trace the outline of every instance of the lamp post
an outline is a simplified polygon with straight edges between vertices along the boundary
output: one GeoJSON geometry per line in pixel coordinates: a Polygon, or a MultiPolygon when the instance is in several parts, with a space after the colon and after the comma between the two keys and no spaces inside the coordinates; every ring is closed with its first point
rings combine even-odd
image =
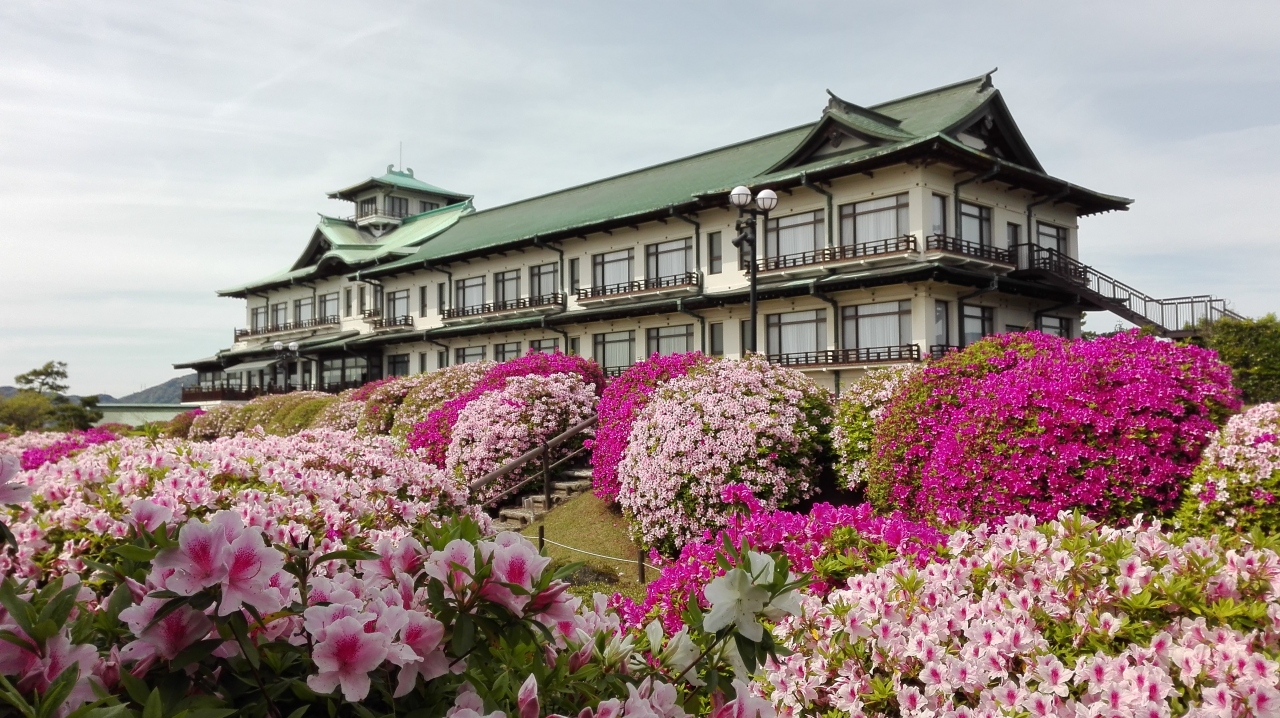
{"type": "MultiPolygon", "coordinates": [[[[278,340],[273,343],[272,347],[277,356],[277,361],[281,361],[290,359],[299,360],[299,346],[297,342],[290,342],[287,346],[278,340]]],[[[284,375],[285,373],[284,387],[287,392],[289,389],[289,368],[286,362],[284,375]]],[[[298,367],[298,373],[301,377],[301,367],[298,367]]]]}
{"type": "Polygon", "coordinates": [[[729,201],[739,209],[739,216],[735,227],[738,234],[731,242],[740,252],[746,247],[749,258],[749,291],[750,317],[747,350],[753,353],[757,351],[757,255],[758,217],[764,217],[766,230],[768,212],[777,206],[778,198],[774,191],[767,189],[762,190],[753,198],[750,189],[744,186],[737,186],[730,192],[729,201]]]}

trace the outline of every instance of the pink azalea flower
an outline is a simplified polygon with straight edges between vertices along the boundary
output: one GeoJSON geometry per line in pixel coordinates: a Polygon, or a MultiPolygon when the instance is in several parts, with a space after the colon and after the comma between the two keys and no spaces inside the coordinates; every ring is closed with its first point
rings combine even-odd
{"type": "Polygon", "coordinates": [[[180,529],[177,548],[164,549],[157,555],[152,564],[155,570],[173,569],[174,573],[166,579],[164,586],[182,595],[192,595],[207,587],[221,583],[227,576],[231,553],[225,530],[222,526],[190,520],[180,529]]]}
{"type": "Polygon", "coordinates": [[[529,674],[519,689],[517,696],[518,714],[519,718],[540,718],[537,681],[533,674],[529,674]]]}
{"type": "Polygon", "coordinates": [[[445,674],[449,669],[449,660],[443,653],[441,643],[444,633],[444,627],[442,623],[417,611],[409,612],[408,621],[400,631],[401,642],[411,649],[417,660],[402,664],[394,697],[402,697],[411,691],[419,678],[428,681],[445,674]]]}
{"type": "Polygon", "coordinates": [[[454,595],[463,591],[472,581],[471,576],[475,571],[475,546],[462,539],[455,539],[447,544],[444,548],[431,554],[425,563],[424,569],[428,575],[443,582],[448,595],[454,595]]]}
{"type": "Polygon", "coordinates": [[[13,455],[0,455],[0,504],[17,504],[24,503],[30,500],[32,492],[31,487],[25,483],[12,481],[22,469],[19,459],[13,455]]]}
{"type": "Polygon", "coordinates": [[[251,605],[261,613],[270,613],[280,610],[284,604],[278,591],[273,590],[270,584],[271,579],[284,566],[284,556],[277,550],[266,545],[260,532],[254,529],[243,530],[230,546],[230,560],[226,575],[221,581],[222,595],[218,615],[228,615],[240,609],[241,604],[251,605]]]}
{"type": "Polygon", "coordinates": [[[369,673],[375,669],[386,659],[391,641],[389,636],[379,632],[367,633],[364,629],[364,623],[355,617],[347,616],[328,625],[324,640],[315,646],[312,658],[320,672],[307,678],[307,685],[317,693],[328,694],[340,686],[345,700],[353,702],[363,700],[368,694],[371,684],[369,673]]]}
{"type": "Polygon", "coordinates": [[[127,661],[140,661],[157,656],[169,660],[196,641],[208,635],[212,627],[211,621],[202,613],[188,606],[183,606],[167,614],[153,625],[147,627],[167,600],[148,596],[139,604],[121,611],[120,616],[137,640],[125,645],[121,652],[121,659],[127,661]]]}
{"type": "Polygon", "coordinates": [[[147,499],[138,499],[131,504],[128,513],[129,522],[149,532],[154,532],[158,527],[173,519],[173,510],[169,507],[157,504],[147,499]]]}
{"type": "MultiPolygon", "coordinates": [[[[528,590],[532,589],[533,583],[551,561],[549,557],[541,556],[531,542],[522,538],[507,545],[497,545],[493,550],[493,581],[515,585],[528,590]]],[[[527,594],[516,594],[507,587],[490,583],[484,588],[484,596],[505,606],[515,613],[520,614],[532,598],[527,594]]]]}

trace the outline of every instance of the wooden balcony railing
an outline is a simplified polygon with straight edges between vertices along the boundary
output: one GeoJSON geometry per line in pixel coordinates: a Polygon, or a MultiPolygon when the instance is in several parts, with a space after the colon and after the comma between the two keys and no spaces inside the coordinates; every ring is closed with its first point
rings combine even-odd
{"type": "Polygon", "coordinates": [[[919,361],[921,357],[919,346],[914,344],[907,345],[814,351],[776,354],[768,355],[768,362],[790,366],[812,366],[847,365],[907,361],[919,361]]]}
{"type": "Polygon", "coordinates": [[[563,306],[565,299],[564,295],[559,293],[554,293],[545,295],[528,297],[500,302],[488,303],[445,309],[440,313],[444,319],[453,319],[463,317],[499,313],[533,308],[563,306]]]}
{"type": "Polygon", "coordinates": [[[905,252],[916,251],[917,245],[915,236],[906,235],[867,243],[825,248],[808,252],[776,256],[757,260],[757,270],[763,272],[825,263],[829,262],[854,259],[905,252]]]}
{"type": "Polygon", "coordinates": [[[701,275],[697,272],[687,272],[681,274],[622,283],[584,288],[577,290],[577,296],[578,300],[603,298],[609,296],[664,289],[699,285],[701,275]]]}
{"type": "Polygon", "coordinates": [[[368,207],[357,207],[355,218],[360,219],[375,217],[382,217],[392,219],[403,219],[411,214],[407,211],[402,211],[391,209],[384,209],[376,206],[368,207]]]}
{"type": "Polygon", "coordinates": [[[926,251],[939,251],[978,258],[993,262],[1012,265],[1015,263],[1011,252],[1005,249],[977,243],[943,235],[934,234],[926,237],[926,251]]]}
{"type": "Polygon", "coordinates": [[[336,325],[340,323],[340,317],[335,315],[293,322],[288,322],[261,327],[235,330],[234,337],[237,341],[244,338],[282,332],[307,329],[331,325],[336,325]]]}
{"type": "Polygon", "coordinates": [[[373,329],[381,329],[397,327],[410,327],[414,326],[414,321],[412,315],[399,315],[401,316],[383,317],[378,317],[373,319],[370,324],[373,329]]]}
{"type": "Polygon", "coordinates": [[[936,359],[941,358],[952,351],[957,351],[961,348],[955,345],[939,344],[935,344],[929,346],[929,354],[931,358],[936,359]]]}

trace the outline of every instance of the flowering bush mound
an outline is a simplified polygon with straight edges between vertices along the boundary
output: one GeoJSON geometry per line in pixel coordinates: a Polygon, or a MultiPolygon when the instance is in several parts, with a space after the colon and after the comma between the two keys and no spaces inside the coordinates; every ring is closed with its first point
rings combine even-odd
{"type": "Polygon", "coordinates": [[[494,365],[466,392],[449,400],[430,412],[423,422],[414,426],[407,436],[408,446],[429,462],[441,467],[445,465],[447,452],[452,441],[452,433],[462,411],[472,402],[488,393],[502,389],[511,378],[533,375],[548,376],[555,374],[576,374],[599,395],[604,390],[605,380],[603,372],[593,361],[578,356],[559,353],[541,353],[531,349],[525,356],[494,365]]]}
{"type": "Polygon", "coordinates": [[[781,715],[841,714],[875,716],[1270,716],[1280,714],[1279,667],[1274,658],[1280,643],[1280,558],[1273,548],[1199,537],[1176,541],[1156,526],[1109,528],[1080,515],[1063,517],[1040,525],[1031,516],[1011,516],[1001,524],[952,533],[943,557],[925,567],[901,557],[848,580],[846,588],[804,598],[802,614],[782,619],[774,629],[775,638],[794,653],[766,664],[767,692],[781,715]]]}
{"type": "Polygon", "coordinates": [[[919,372],[920,364],[903,364],[897,366],[873,369],[849,385],[841,394],[835,410],[831,433],[832,448],[836,458],[835,468],[841,488],[856,490],[864,485],[867,463],[878,423],[883,418],[889,403],[919,372]]]}
{"type": "Polygon", "coordinates": [[[1262,404],[1231,418],[1205,450],[1201,463],[1192,475],[1191,484],[1176,517],[1178,526],[1195,534],[1204,535],[1225,527],[1229,530],[1245,532],[1257,528],[1269,533],[1280,531],[1280,404],[1262,404]]]}
{"type": "Polygon", "coordinates": [[[309,431],[287,438],[250,433],[204,442],[135,438],[89,447],[78,454],[21,474],[17,478],[34,492],[33,504],[0,513],[20,542],[16,553],[0,556],[0,573],[25,577],[49,576],[85,570],[85,559],[99,560],[127,534],[132,521],[157,522],[203,516],[221,509],[234,510],[247,524],[263,530],[274,541],[302,541],[310,537],[340,540],[369,530],[413,526],[462,510],[467,504],[466,488],[440,471],[404,454],[389,437],[357,437],[345,432],[309,431]]]}
{"type": "Polygon", "coordinates": [[[193,418],[187,437],[188,439],[206,441],[218,438],[223,435],[224,429],[238,412],[241,405],[229,404],[219,404],[210,407],[193,418]]]}
{"type": "Polygon", "coordinates": [[[727,525],[731,507],[724,499],[724,491],[735,484],[746,488],[766,509],[776,509],[813,495],[815,479],[826,453],[826,432],[831,413],[829,394],[796,370],[773,365],[758,355],[746,359],[711,361],[658,387],[637,416],[628,447],[618,468],[619,502],[643,543],[671,555],[680,544],[727,525]]]}
{"type": "MultiPolygon", "coordinates": [[[[473,482],[590,417],[597,401],[596,387],[587,383],[577,374],[561,373],[547,376],[533,375],[510,377],[502,389],[486,393],[471,402],[459,412],[446,455],[445,472],[467,483],[473,482]]],[[[531,462],[483,488],[476,499],[484,501],[514,487],[540,468],[540,462],[531,462]]],[[[553,462],[581,447],[584,437],[580,434],[548,454],[548,460],[553,462]]]]}
{"type": "Polygon", "coordinates": [[[448,400],[466,392],[493,366],[493,362],[485,361],[454,365],[430,372],[402,378],[375,391],[365,403],[364,412],[358,430],[368,433],[389,433],[403,438],[418,423],[422,422],[430,412],[448,400]]]}
{"type": "Polygon", "coordinates": [[[1048,520],[1064,509],[1080,508],[1093,517],[1117,523],[1140,512],[1158,512],[1172,509],[1214,430],[1240,403],[1228,369],[1209,351],[1160,340],[1133,332],[1091,340],[1065,340],[1038,333],[993,335],[927,366],[890,401],[874,437],[867,469],[867,496],[882,512],[900,508],[910,515],[944,522],[973,521],[1024,512],[1048,520]]]}
{"type": "Polygon", "coordinates": [[[708,358],[699,351],[665,356],[655,353],[645,361],[634,364],[610,382],[603,392],[598,408],[599,419],[592,445],[593,490],[596,496],[606,501],[615,501],[619,490],[618,467],[627,448],[635,419],[657,386],[677,376],[683,376],[693,367],[706,362],[708,358]]]}
{"type": "Polygon", "coordinates": [[[120,438],[118,434],[104,428],[91,428],[86,430],[78,430],[67,432],[29,432],[17,437],[0,440],[0,455],[10,455],[18,457],[21,469],[26,470],[34,469],[47,463],[54,462],[90,446],[116,441],[120,438]]]}
{"type": "Polygon", "coordinates": [[[340,391],[335,400],[323,408],[315,415],[309,427],[313,429],[323,429],[343,431],[355,431],[364,410],[363,401],[359,399],[352,399],[363,387],[340,391]]]}
{"type": "Polygon", "coordinates": [[[192,425],[197,417],[202,415],[206,412],[203,408],[197,407],[197,408],[184,412],[175,417],[165,424],[161,432],[165,437],[185,439],[188,438],[192,425]]]}

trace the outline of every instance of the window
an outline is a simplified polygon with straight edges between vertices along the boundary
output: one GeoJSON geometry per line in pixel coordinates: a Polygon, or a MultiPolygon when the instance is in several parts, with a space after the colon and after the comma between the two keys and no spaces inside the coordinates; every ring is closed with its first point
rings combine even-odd
{"type": "Polygon", "coordinates": [[[271,305],[271,323],[272,327],[280,327],[287,324],[287,303],[282,302],[271,305]]]}
{"type": "Polygon", "coordinates": [[[633,280],[633,250],[627,249],[593,256],[593,287],[599,287],[627,283],[633,280]]]}
{"type": "Polygon", "coordinates": [[[767,224],[767,232],[765,244],[765,258],[778,257],[815,251],[824,245],[824,210],[796,214],[769,220],[767,224]]]}
{"type": "Polygon", "coordinates": [[[409,199],[400,197],[388,197],[388,204],[389,214],[394,217],[403,217],[409,214],[408,209],[409,199]]]}
{"type": "Polygon", "coordinates": [[[570,290],[572,292],[577,292],[580,288],[580,283],[579,258],[572,258],[569,260],[570,290]]]}
{"type": "Polygon", "coordinates": [[[419,357],[418,370],[419,373],[426,373],[428,370],[428,352],[420,352],[418,356],[419,357]]]}
{"type": "Polygon", "coordinates": [[[353,313],[352,290],[351,288],[346,288],[343,290],[344,296],[344,304],[345,308],[344,315],[350,317],[353,313]]]}
{"type": "Polygon", "coordinates": [[[530,267],[530,297],[545,297],[560,293],[558,278],[558,264],[554,262],[530,267]]]}
{"type": "Polygon", "coordinates": [[[428,315],[428,285],[424,285],[419,288],[419,317],[425,317],[428,315]]]}
{"type": "Polygon", "coordinates": [[[455,306],[459,309],[467,309],[483,305],[485,298],[485,276],[469,278],[455,282],[455,306]]]}
{"type": "Polygon", "coordinates": [[[387,355],[387,376],[407,376],[409,373],[410,355],[406,353],[405,354],[387,355]]]}
{"type": "Polygon", "coordinates": [[[902,346],[911,342],[911,301],[903,300],[842,307],[842,344],[844,349],[853,349],[902,346]]]}
{"type": "Polygon", "coordinates": [[[635,337],[635,331],[621,331],[617,332],[594,334],[594,357],[596,362],[607,372],[617,373],[621,370],[631,365],[635,360],[635,353],[634,349],[635,337]]]}
{"type": "Polygon", "coordinates": [[[265,306],[261,307],[255,307],[251,309],[250,322],[251,329],[255,331],[261,331],[266,329],[268,325],[268,308],[265,306]]]}
{"type": "Polygon", "coordinates": [[[443,313],[446,308],[446,304],[447,286],[446,282],[440,282],[437,286],[437,306],[439,313],[443,314],[443,313]]]}
{"type": "Polygon", "coordinates": [[[380,310],[384,309],[384,289],[382,285],[373,285],[372,294],[372,309],[376,310],[380,310]]]}
{"type": "Polygon", "coordinates": [[[386,312],[386,316],[393,318],[408,317],[410,314],[410,307],[409,290],[405,289],[392,292],[387,295],[386,312]]]}
{"type": "Polygon", "coordinates": [[[994,333],[994,308],[964,305],[962,323],[962,344],[966,346],[984,337],[994,333]]]}
{"type": "Polygon", "coordinates": [[[966,241],[985,246],[989,246],[991,242],[991,208],[962,202],[960,206],[961,215],[960,222],[960,239],[966,241]]]}
{"type": "Polygon", "coordinates": [[[358,312],[362,315],[364,315],[366,311],[366,297],[367,295],[365,286],[359,286],[357,294],[357,306],[358,312]]]}
{"type": "Polygon", "coordinates": [[[359,204],[358,213],[358,217],[366,217],[377,213],[377,200],[375,196],[370,198],[362,199],[359,204]]]}
{"type": "Polygon", "coordinates": [[[713,323],[709,325],[710,338],[709,336],[710,345],[709,349],[712,356],[723,356],[725,351],[724,344],[724,323],[713,323]]]}
{"type": "Polygon", "coordinates": [[[897,195],[840,206],[840,242],[842,246],[865,244],[899,237],[906,234],[909,226],[908,205],[908,195],[904,193],[897,195]]]}
{"type": "Polygon", "coordinates": [[[690,238],[648,245],[645,247],[646,257],[646,279],[655,279],[678,276],[689,272],[692,264],[691,258],[692,242],[690,238]]]}
{"type": "Polygon", "coordinates": [[[327,322],[336,321],[339,314],[339,293],[333,292],[319,296],[319,320],[327,322]]]}
{"type": "Polygon", "coordinates": [[[651,328],[647,330],[647,352],[650,356],[655,353],[664,356],[681,353],[686,353],[693,350],[693,324],[688,325],[651,328]]]}
{"type": "Polygon", "coordinates": [[[575,356],[580,355],[580,337],[570,337],[568,340],[568,353],[575,356]]]}
{"type": "Polygon", "coordinates": [[[1071,334],[1071,320],[1066,318],[1047,316],[1041,316],[1039,319],[1039,330],[1047,334],[1064,338],[1070,338],[1071,334]]]}
{"type": "Polygon", "coordinates": [[[826,316],[825,310],[810,310],[767,315],[766,321],[767,331],[767,354],[772,355],[821,351],[826,348],[826,336],[825,332],[826,316]]]}
{"type": "Polygon", "coordinates": [[[294,301],[294,318],[295,322],[307,322],[314,319],[314,299],[310,297],[294,301]]]}
{"type": "Polygon", "coordinates": [[[549,339],[530,340],[530,350],[542,353],[554,353],[559,350],[558,339],[553,338],[549,339]]]}
{"type": "Polygon", "coordinates": [[[448,365],[448,355],[447,351],[443,350],[437,350],[437,368],[446,368],[448,365]]]}
{"type": "Polygon", "coordinates": [[[933,343],[936,345],[945,346],[949,345],[950,338],[949,323],[949,304],[947,301],[935,300],[934,325],[934,338],[933,343]]]}
{"type": "Polygon", "coordinates": [[[419,213],[429,212],[439,208],[439,203],[421,200],[419,202],[419,213]]]}
{"type": "Polygon", "coordinates": [[[496,304],[502,304],[508,302],[513,302],[519,299],[519,283],[520,273],[518,269],[504,272],[495,273],[494,299],[496,304]]]}
{"type": "Polygon", "coordinates": [[[1007,246],[1010,250],[1021,243],[1021,225],[1011,222],[1007,224],[1007,246]]]}
{"type": "Polygon", "coordinates": [[[948,222],[947,201],[947,197],[943,195],[935,194],[931,195],[932,223],[931,233],[937,235],[946,235],[948,222]]]}
{"type": "Polygon", "coordinates": [[[457,348],[455,351],[456,364],[463,364],[484,361],[486,352],[484,345],[475,347],[457,348]]]}
{"type": "Polygon", "coordinates": [[[1037,243],[1039,246],[1055,250],[1062,254],[1067,254],[1067,229],[1042,222],[1037,222],[1037,243]]]}
{"type": "Polygon", "coordinates": [[[519,342],[509,342],[507,343],[496,343],[494,346],[494,361],[503,362],[519,357],[519,342]]]}
{"type": "Polygon", "coordinates": [[[710,232],[708,236],[709,274],[720,274],[723,270],[723,257],[722,236],[721,232],[710,232]]]}

